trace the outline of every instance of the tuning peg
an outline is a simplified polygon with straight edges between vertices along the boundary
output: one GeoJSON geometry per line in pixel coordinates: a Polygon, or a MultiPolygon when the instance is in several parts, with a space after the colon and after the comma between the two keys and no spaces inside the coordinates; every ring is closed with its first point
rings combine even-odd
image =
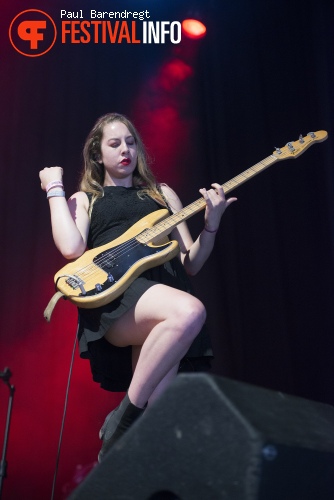
{"type": "Polygon", "coordinates": [[[306,135],[309,135],[312,139],[316,138],[316,136],[314,132],[310,132],[306,135]]]}
{"type": "Polygon", "coordinates": [[[290,141],[289,143],[288,141],[287,146],[292,153],[293,151],[294,153],[295,149],[292,143],[290,141]]]}
{"type": "Polygon", "coordinates": [[[275,149],[277,153],[278,154],[282,154],[282,152],[280,148],[275,147],[275,149]]]}
{"type": "Polygon", "coordinates": [[[299,137],[299,142],[302,144],[305,142],[301,133],[299,137]]]}

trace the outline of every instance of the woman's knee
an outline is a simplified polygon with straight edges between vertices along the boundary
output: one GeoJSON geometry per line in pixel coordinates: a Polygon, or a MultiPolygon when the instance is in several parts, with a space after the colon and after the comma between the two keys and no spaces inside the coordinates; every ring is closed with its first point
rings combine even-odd
{"type": "Polygon", "coordinates": [[[206,310],[204,304],[200,300],[190,295],[188,296],[184,296],[182,300],[178,300],[175,307],[174,316],[177,323],[186,328],[193,328],[199,332],[205,322],[206,318],[206,310]]]}

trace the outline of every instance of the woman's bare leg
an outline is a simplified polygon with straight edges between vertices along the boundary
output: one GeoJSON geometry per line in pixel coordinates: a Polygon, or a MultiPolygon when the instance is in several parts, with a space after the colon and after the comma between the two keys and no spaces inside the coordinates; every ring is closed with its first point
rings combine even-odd
{"type": "Polygon", "coordinates": [[[147,402],[156,398],[173,379],[176,375],[179,363],[200,331],[204,323],[206,315],[204,306],[199,300],[189,294],[161,284],[157,284],[146,291],[138,301],[134,308],[121,317],[107,333],[105,337],[108,341],[117,346],[141,346],[140,352],[128,393],[131,402],[138,407],[143,408],[147,402]]]}
{"type": "MultiPolygon", "coordinates": [[[[169,371],[161,381],[153,392],[148,401],[148,405],[150,405],[156,400],[169,384],[173,381],[176,376],[178,372],[179,364],[177,364],[169,371]]],[[[138,361],[141,349],[141,346],[132,346],[132,361],[133,371],[134,371],[138,361]]]]}

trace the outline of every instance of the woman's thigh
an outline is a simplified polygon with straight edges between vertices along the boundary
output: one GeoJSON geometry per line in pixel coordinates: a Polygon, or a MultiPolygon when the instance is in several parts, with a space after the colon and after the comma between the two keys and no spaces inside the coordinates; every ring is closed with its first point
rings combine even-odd
{"type": "Polygon", "coordinates": [[[105,336],[108,341],[117,346],[138,345],[142,345],[150,332],[158,323],[167,320],[181,326],[183,321],[190,321],[195,317],[205,316],[205,310],[203,304],[195,297],[187,293],[165,285],[157,284],[148,289],[139,299],[135,306],[134,306],[115,322],[105,336]]]}

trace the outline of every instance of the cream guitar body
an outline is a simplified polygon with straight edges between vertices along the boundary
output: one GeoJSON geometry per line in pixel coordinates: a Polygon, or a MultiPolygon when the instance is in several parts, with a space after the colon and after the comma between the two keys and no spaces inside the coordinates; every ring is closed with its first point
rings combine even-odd
{"type": "Polygon", "coordinates": [[[165,235],[159,235],[158,242],[148,241],[144,231],[149,229],[169,215],[168,210],[162,209],[148,215],[136,223],[120,237],[107,244],[85,252],[81,257],[62,268],[55,276],[54,280],[57,288],[68,299],[79,307],[88,308],[93,308],[105,305],[119,297],[134,280],[147,269],[160,265],[170,260],[179,253],[179,247],[177,241],[170,241],[165,235]]]}

